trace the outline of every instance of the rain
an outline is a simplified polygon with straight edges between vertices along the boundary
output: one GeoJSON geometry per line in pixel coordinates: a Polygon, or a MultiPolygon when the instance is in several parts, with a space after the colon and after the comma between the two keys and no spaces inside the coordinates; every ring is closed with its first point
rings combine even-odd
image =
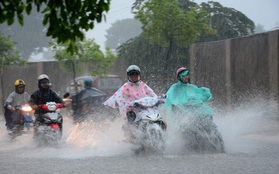
{"type": "MultiPolygon", "coordinates": [[[[177,128],[178,124],[184,124],[184,120],[175,120],[175,115],[170,116],[162,109],[158,109],[167,125],[165,137],[165,148],[163,153],[134,153],[139,147],[127,141],[123,131],[124,118],[119,115],[118,110],[111,112],[101,110],[97,113],[99,120],[94,120],[97,114],[88,115],[87,120],[77,123],[73,119],[72,112],[70,107],[59,110],[63,116],[63,136],[55,146],[39,146],[33,136],[33,128],[12,140],[6,129],[4,116],[1,112],[0,123],[0,173],[6,174],[11,173],[92,173],[179,173],[221,173],[236,174],[241,173],[274,174],[279,172],[279,141],[278,88],[277,92],[277,100],[270,100],[266,95],[271,90],[275,90],[271,87],[265,90],[257,89],[256,85],[263,86],[269,80],[267,78],[249,86],[251,94],[247,93],[240,94],[232,89],[231,108],[223,105],[227,96],[226,89],[230,87],[220,84],[216,86],[212,85],[213,99],[211,105],[214,110],[213,122],[221,135],[224,142],[225,153],[199,153],[186,148],[182,133],[177,128]],[[237,98],[232,95],[241,96],[237,98]],[[253,94],[257,90],[257,95],[253,94]],[[110,114],[114,114],[113,118],[110,114]]],[[[32,63],[28,70],[14,66],[6,70],[4,91],[5,96],[14,90],[14,77],[13,70],[17,71],[17,76],[24,78],[28,85],[28,92],[32,92],[37,89],[37,73],[47,70],[50,74],[53,89],[62,97],[73,76],[59,70],[58,65],[52,61],[36,66],[32,63]],[[37,67],[42,67],[41,71],[37,67]]],[[[229,1],[217,0],[224,6],[234,8],[242,12],[257,24],[263,25],[262,37],[272,29],[279,27],[279,17],[277,12],[278,2],[274,0],[258,1],[229,1]],[[264,15],[257,15],[261,12],[254,12],[261,9],[264,15]]],[[[125,18],[133,18],[134,14],[131,13],[131,7],[134,1],[128,0],[113,0],[111,4],[111,9],[107,15],[107,21],[95,25],[94,30],[86,32],[86,37],[95,39],[96,43],[100,44],[101,49],[105,50],[106,32],[110,27],[112,23],[125,18]]],[[[169,80],[166,84],[157,76],[163,72],[159,69],[150,69],[153,65],[157,64],[156,60],[149,60],[151,64],[141,68],[143,72],[141,78],[159,94],[166,93],[166,89],[175,81],[173,73],[169,71],[169,80]]],[[[194,69],[195,73],[192,80],[202,86],[209,86],[211,82],[222,79],[223,72],[215,73],[209,77],[194,69]]],[[[190,58],[185,61],[182,53],[190,50],[176,48],[172,54],[177,55],[177,59],[171,61],[170,70],[174,69],[173,64],[190,65],[190,58]]],[[[119,75],[125,83],[127,79],[125,72],[127,62],[120,62],[111,69],[111,73],[119,75]]],[[[146,53],[141,49],[142,54],[137,56],[131,63],[142,63],[139,56],[146,55],[152,57],[157,55],[163,56],[167,51],[154,46],[155,51],[151,53],[146,53]]],[[[219,41],[214,47],[204,46],[204,52],[197,54],[205,58],[211,48],[217,48],[219,41]]],[[[245,79],[246,71],[232,73],[231,77],[245,79]]],[[[32,48],[34,53],[24,52],[23,55],[34,55],[43,48],[32,48]]],[[[6,32],[7,26],[0,24],[0,30],[6,32]]],[[[221,49],[212,53],[218,56],[223,53],[221,49]]],[[[202,62],[195,62],[197,67],[203,67],[202,62]]],[[[18,48],[23,49],[24,43],[20,42],[18,48]]],[[[45,39],[49,42],[50,38],[41,37],[40,41],[45,39]]],[[[196,4],[207,1],[195,0],[196,4]]],[[[252,44],[261,44],[255,39],[252,44]]],[[[87,71],[78,75],[89,75],[87,71]]],[[[142,45],[140,41],[133,45],[142,45]]],[[[217,68],[217,70],[223,70],[221,66],[217,68]]],[[[257,66],[254,61],[251,66],[257,66]]],[[[262,76],[270,76],[269,73],[262,76]]],[[[263,70],[259,68],[260,74],[263,70]]],[[[225,41],[221,40],[220,45],[225,41]]],[[[230,55],[237,55],[236,52],[230,55]]],[[[217,62],[216,66],[221,65],[217,62]]]]}

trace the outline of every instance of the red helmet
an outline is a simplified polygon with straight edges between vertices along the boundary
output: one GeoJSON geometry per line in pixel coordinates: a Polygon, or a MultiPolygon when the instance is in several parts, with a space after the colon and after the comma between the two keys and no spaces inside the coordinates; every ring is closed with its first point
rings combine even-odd
{"type": "Polygon", "coordinates": [[[176,74],[176,78],[179,78],[179,75],[182,71],[189,70],[189,69],[185,67],[181,67],[177,69],[176,74]]]}

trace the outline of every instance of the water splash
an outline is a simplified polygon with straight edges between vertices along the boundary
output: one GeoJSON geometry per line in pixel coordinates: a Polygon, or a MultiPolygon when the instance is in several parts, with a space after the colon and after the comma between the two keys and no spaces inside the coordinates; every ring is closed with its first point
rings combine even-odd
{"type": "MultiPolygon", "coordinates": [[[[133,150],[133,145],[124,142],[125,138],[122,128],[123,122],[123,118],[115,119],[114,121],[104,120],[98,123],[92,122],[86,122],[79,124],[74,124],[71,116],[64,116],[64,122],[62,142],[59,147],[37,147],[34,141],[32,132],[16,138],[16,140],[11,142],[4,125],[4,120],[0,121],[0,152],[20,157],[39,158],[66,158],[70,159],[83,158],[95,156],[126,156],[134,155],[133,150]]],[[[221,109],[217,110],[213,120],[222,136],[225,144],[226,153],[256,153],[265,147],[267,143],[279,143],[279,132],[278,104],[275,102],[267,102],[258,99],[251,102],[242,103],[238,108],[228,111],[221,109]]],[[[166,138],[166,144],[165,155],[182,155],[186,153],[181,134],[174,129],[173,118],[165,117],[168,127],[166,138]]]]}
{"type": "MultiPolygon", "coordinates": [[[[216,109],[213,121],[216,125],[223,138],[226,153],[257,153],[261,148],[265,147],[266,142],[272,141],[278,144],[279,140],[279,128],[278,103],[270,101],[266,101],[261,98],[253,98],[245,103],[241,103],[238,107],[233,110],[227,110],[223,108],[216,109]]],[[[166,122],[168,123],[168,146],[166,152],[168,154],[177,154],[175,155],[187,154],[190,152],[185,149],[185,142],[182,138],[183,136],[178,128],[181,123],[178,123],[176,119],[175,121],[173,116],[171,116],[166,118],[166,122]]],[[[178,121],[180,122],[188,121],[183,119],[178,121]]]]}
{"type": "Polygon", "coordinates": [[[74,124],[72,119],[69,117],[64,117],[63,134],[62,140],[58,146],[48,146],[38,147],[33,139],[33,134],[20,136],[15,139],[15,141],[11,142],[7,132],[3,126],[1,126],[0,143],[1,147],[0,151],[7,152],[21,152],[14,154],[21,157],[44,158],[82,158],[92,156],[102,156],[127,155],[131,155],[131,146],[123,141],[124,137],[121,128],[122,119],[116,119],[114,122],[106,120],[96,123],[91,121],[85,122],[78,124],[74,124]]]}
{"type": "MultiPolygon", "coordinates": [[[[271,134],[275,133],[275,137],[278,130],[278,123],[279,119],[278,114],[278,104],[275,102],[265,101],[259,98],[253,98],[251,100],[241,104],[235,109],[228,112],[221,112],[217,113],[215,118],[215,122],[219,129],[222,134],[225,144],[226,150],[228,153],[232,153],[245,152],[243,153],[251,152],[255,152],[263,146],[265,140],[271,134]],[[259,142],[255,144],[255,140],[262,140],[259,142]],[[259,143],[263,141],[263,144],[259,143]]],[[[278,140],[278,137],[273,140],[278,140]]]]}

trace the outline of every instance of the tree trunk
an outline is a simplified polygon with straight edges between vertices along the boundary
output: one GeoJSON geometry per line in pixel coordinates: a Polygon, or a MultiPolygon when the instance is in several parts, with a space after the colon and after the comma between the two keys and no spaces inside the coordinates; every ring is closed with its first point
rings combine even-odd
{"type": "Polygon", "coordinates": [[[166,92],[167,92],[169,84],[169,67],[168,69],[169,64],[169,60],[171,55],[173,44],[173,40],[171,37],[169,47],[167,49],[167,53],[165,59],[164,71],[163,73],[165,79],[166,77],[165,83],[166,81],[165,86],[166,92]]]}
{"type": "Polygon", "coordinates": [[[72,63],[73,77],[73,79],[75,90],[76,95],[78,93],[78,89],[76,79],[75,81],[76,77],[76,69],[75,64],[73,61],[72,63]]]}

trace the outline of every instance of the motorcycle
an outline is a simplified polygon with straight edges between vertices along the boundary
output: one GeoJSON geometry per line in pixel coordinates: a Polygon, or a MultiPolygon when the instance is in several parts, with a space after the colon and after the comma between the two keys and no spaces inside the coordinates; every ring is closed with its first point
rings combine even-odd
{"type": "Polygon", "coordinates": [[[29,129],[33,127],[33,121],[34,123],[32,116],[32,108],[27,104],[23,104],[25,105],[15,106],[15,110],[12,113],[12,120],[9,127],[11,128],[11,132],[8,134],[10,134],[12,139],[16,138],[16,137],[29,132],[29,129]]]}
{"type": "Polygon", "coordinates": [[[184,139],[186,143],[186,147],[189,151],[193,151],[201,153],[207,152],[210,153],[221,153],[225,152],[223,139],[214,122],[213,121],[212,115],[208,114],[203,114],[205,113],[202,104],[188,105],[185,104],[181,106],[175,106],[176,110],[175,116],[178,117],[178,121],[177,125],[179,125],[179,131],[181,132],[184,139]]]}
{"type": "Polygon", "coordinates": [[[39,139],[40,141],[38,142],[45,144],[56,143],[61,139],[62,135],[62,129],[63,119],[62,115],[58,112],[59,109],[64,107],[64,105],[60,103],[50,102],[45,103],[47,104],[42,104],[38,106],[43,110],[46,111],[43,115],[42,113],[42,118],[43,122],[41,123],[38,122],[35,131],[35,138],[39,139]]]}
{"type": "Polygon", "coordinates": [[[131,111],[127,113],[127,117],[128,123],[123,125],[123,129],[128,142],[139,146],[139,148],[134,152],[139,153],[143,151],[148,151],[163,152],[165,145],[165,141],[164,134],[167,128],[167,126],[158,110],[159,106],[163,104],[166,96],[162,96],[158,97],[146,97],[135,101],[128,104],[127,107],[131,111]]]}
{"type": "Polygon", "coordinates": [[[89,89],[83,90],[76,95],[73,96],[72,104],[73,118],[74,122],[77,123],[81,123],[85,121],[92,121],[96,122],[104,120],[103,114],[104,108],[102,104],[105,100],[107,97],[107,95],[101,91],[95,88],[91,88],[93,89],[89,89]]]}

